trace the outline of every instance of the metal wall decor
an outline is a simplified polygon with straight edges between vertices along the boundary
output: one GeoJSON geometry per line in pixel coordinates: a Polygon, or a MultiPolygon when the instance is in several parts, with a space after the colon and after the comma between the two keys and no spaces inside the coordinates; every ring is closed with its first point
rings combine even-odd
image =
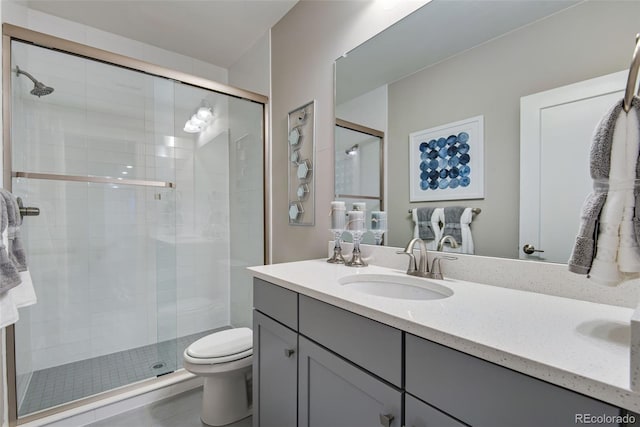
{"type": "Polygon", "coordinates": [[[315,155],[315,145],[314,141],[315,131],[315,100],[314,100],[288,113],[288,145],[289,149],[288,186],[288,213],[290,225],[298,225],[311,226],[315,224],[315,165],[314,161],[315,155]]]}

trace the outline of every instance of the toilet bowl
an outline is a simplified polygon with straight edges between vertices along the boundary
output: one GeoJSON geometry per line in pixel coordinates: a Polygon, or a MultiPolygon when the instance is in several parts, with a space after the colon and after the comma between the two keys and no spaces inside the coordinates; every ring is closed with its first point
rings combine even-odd
{"type": "Polygon", "coordinates": [[[248,328],[234,328],[217,332],[204,337],[191,344],[183,353],[184,368],[193,374],[204,377],[203,403],[201,414],[202,423],[213,426],[221,426],[233,423],[251,415],[252,398],[251,381],[252,357],[253,346],[252,330],[248,328]]]}

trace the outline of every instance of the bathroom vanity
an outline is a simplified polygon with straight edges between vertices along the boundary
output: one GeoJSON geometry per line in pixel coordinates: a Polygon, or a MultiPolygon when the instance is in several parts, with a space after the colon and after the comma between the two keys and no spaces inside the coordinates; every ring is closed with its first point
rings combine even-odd
{"type": "Polygon", "coordinates": [[[404,272],[376,266],[356,270],[315,260],[250,268],[254,282],[254,427],[277,427],[439,426],[558,426],[586,424],[602,426],[619,425],[627,410],[638,411],[640,396],[628,390],[629,357],[621,343],[599,343],[579,331],[586,322],[629,323],[632,310],[623,308],[454,280],[409,283],[404,272]],[[443,295],[432,298],[406,293],[400,298],[346,285],[368,277],[382,277],[407,286],[422,287],[443,295]]]}

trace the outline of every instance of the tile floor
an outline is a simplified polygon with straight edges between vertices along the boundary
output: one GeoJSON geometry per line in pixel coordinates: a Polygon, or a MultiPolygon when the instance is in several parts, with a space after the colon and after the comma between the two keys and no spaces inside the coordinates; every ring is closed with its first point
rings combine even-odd
{"type": "Polygon", "coordinates": [[[211,330],[159,343],[45,369],[34,372],[23,400],[19,408],[19,416],[25,415],[105,391],[174,371],[182,367],[182,354],[187,346],[199,338],[216,331],[211,330]],[[155,368],[156,364],[163,364],[155,368]]]}
{"type": "MultiPolygon", "coordinates": [[[[200,421],[200,413],[202,401],[202,387],[159,401],[149,405],[126,412],[100,421],[86,425],[85,427],[207,427],[200,421]]],[[[229,425],[225,427],[252,427],[252,418],[248,417],[236,423],[229,425]]]]}

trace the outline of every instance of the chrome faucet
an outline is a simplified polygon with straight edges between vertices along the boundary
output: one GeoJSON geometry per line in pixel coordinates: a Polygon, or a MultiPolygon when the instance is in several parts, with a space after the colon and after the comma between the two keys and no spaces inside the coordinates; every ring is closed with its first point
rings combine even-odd
{"type": "Polygon", "coordinates": [[[423,240],[419,238],[413,238],[407,245],[404,251],[398,251],[397,254],[405,254],[409,256],[409,265],[406,273],[409,275],[423,277],[429,277],[429,270],[427,256],[427,247],[423,240]],[[413,251],[416,243],[419,245],[420,253],[419,263],[416,266],[416,260],[413,251]]]}
{"type": "Polygon", "coordinates": [[[458,248],[459,246],[457,242],[453,236],[449,235],[444,235],[438,242],[437,247],[437,251],[438,251],[442,252],[443,250],[444,244],[448,242],[450,244],[451,248],[458,248]]]}

